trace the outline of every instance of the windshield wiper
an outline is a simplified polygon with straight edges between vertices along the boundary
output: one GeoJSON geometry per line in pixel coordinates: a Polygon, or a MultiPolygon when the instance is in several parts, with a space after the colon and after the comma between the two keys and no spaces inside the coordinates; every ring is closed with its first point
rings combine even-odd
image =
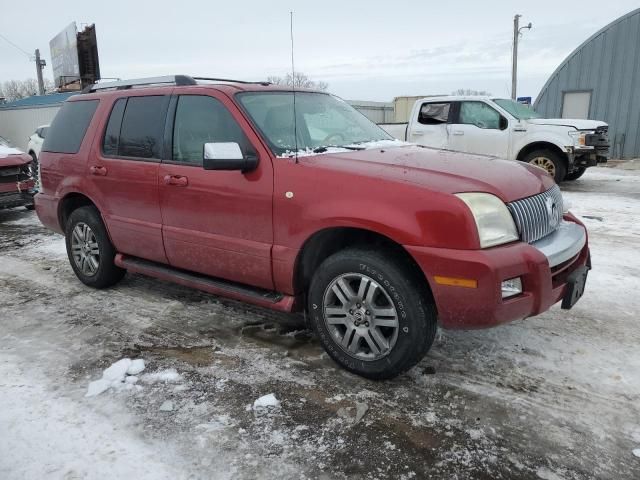
{"type": "Polygon", "coordinates": [[[329,150],[327,149],[331,147],[338,148],[343,148],[349,150],[359,151],[365,149],[365,147],[361,147],[350,145],[330,145],[326,146],[323,146],[317,147],[313,149],[313,153],[323,153],[329,150]]]}

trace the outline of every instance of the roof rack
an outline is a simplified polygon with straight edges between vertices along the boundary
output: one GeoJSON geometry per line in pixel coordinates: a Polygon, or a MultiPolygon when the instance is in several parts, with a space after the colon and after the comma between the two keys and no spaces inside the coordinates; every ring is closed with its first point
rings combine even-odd
{"type": "Polygon", "coordinates": [[[170,76],[162,76],[109,82],[95,83],[82,89],[82,93],[90,93],[102,90],[109,89],[123,90],[138,86],[145,86],[171,84],[178,86],[194,85],[198,84],[197,80],[202,80],[216,82],[225,82],[247,84],[252,84],[269,85],[272,83],[265,81],[247,81],[230,79],[203,77],[193,77],[185,75],[174,75],[170,76]]]}

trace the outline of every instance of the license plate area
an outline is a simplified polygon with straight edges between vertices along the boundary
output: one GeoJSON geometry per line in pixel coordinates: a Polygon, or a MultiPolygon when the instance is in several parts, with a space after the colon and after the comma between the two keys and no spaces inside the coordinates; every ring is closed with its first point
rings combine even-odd
{"type": "Polygon", "coordinates": [[[562,309],[571,309],[583,295],[586,284],[586,281],[589,269],[587,266],[582,266],[577,269],[568,276],[567,281],[567,288],[561,306],[562,309]]]}

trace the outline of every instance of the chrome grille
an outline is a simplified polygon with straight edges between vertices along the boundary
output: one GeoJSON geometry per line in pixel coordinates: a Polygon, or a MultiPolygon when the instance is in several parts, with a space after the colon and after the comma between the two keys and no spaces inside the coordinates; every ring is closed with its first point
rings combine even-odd
{"type": "Polygon", "coordinates": [[[521,240],[528,243],[534,242],[552,233],[558,226],[562,220],[563,210],[563,201],[561,192],[559,187],[556,185],[550,189],[543,193],[509,203],[508,206],[514,219],[521,240]]]}

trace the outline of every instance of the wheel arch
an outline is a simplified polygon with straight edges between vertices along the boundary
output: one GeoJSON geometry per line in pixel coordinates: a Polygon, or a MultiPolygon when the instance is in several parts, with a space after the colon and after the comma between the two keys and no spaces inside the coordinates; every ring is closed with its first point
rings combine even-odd
{"type": "Polygon", "coordinates": [[[517,153],[516,160],[523,161],[527,155],[537,150],[548,150],[552,151],[560,156],[564,161],[566,166],[568,167],[568,157],[566,152],[556,144],[546,141],[538,141],[527,144],[517,153]]]}
{"type": "Polygon", "coordinates": [[[424,273],[410,253],[400,244],[387,236],[374,231],[358,227],[332,227],[317,231],[305,241],[296,258],[293,277],[294,289],[296,293],[306,294],[314,272],[324,260],[333,254],[350,247],[361,246],[372,247],[387,252],[395,258],[399,258],[421,284],[423,292],[432,303],[433,295],[428,281],[424,273]]]}
{"type": "Polygon", "coordinates": [[[85,194],[78,192],[68,192],[65,196],[60,199],[58,206],[58,213],[57,211],[59,226],[64,233],[67,221],[72,212],[77,209],[84,206],[94,206],[99,212],[99,209],[94,201],[85,194]]]}

